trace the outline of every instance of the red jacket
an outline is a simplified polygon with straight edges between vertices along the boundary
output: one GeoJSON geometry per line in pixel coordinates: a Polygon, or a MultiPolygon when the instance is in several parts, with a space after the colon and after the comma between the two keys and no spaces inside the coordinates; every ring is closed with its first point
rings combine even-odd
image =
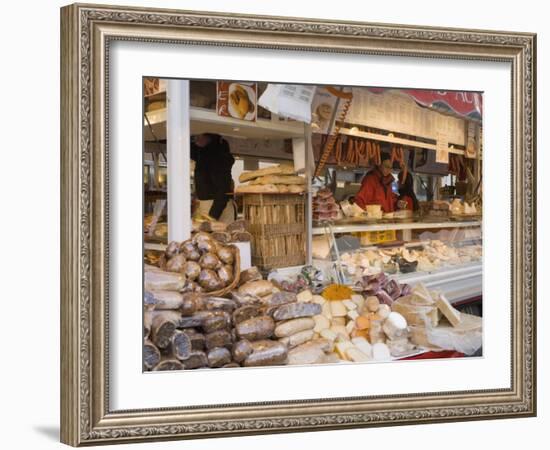
{"type": "Polygon", "coordinates": [[[355,201],[361,208],[366,209],[366,205],[377,204],[381,205],[383,211],[387,213],[395,211],[395,207],[397,196],[393,193],[391,185],[394,179],[391,174],[385,177],[382,174],[377,168],[366,174],[362,181],[360,190],[355,197],[355,201]]]}

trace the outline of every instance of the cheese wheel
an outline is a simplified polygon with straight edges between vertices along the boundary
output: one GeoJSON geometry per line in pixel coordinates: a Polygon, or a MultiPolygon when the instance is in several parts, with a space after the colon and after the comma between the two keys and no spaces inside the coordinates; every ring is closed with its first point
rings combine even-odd
{"type": "Polygon", "coordinates": [[[384,332],[388,338],[393,339],[399,338],[404,336],[407,332],[407,323],[404,317],[400,314],[396,312],[391,312],[385,321],[382,328],[384,332]]]}

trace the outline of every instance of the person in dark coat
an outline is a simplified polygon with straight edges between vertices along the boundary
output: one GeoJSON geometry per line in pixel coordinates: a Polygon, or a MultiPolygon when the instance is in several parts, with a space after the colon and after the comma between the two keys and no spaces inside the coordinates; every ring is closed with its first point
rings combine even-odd
{"type": "Polygon", "coordinates": [[[405,207],[401,209],[406,209],[414,212],[419,210],[419,203],[415,194],[413,186],[413,178],[410,172],[404,170],[399,173],[398,178],[399,184],[398,191],[399,189],[398,205],[404,205],[405,207]]]}
{"type": "Polygon", "coordinates": [[[200,211],[209,215],[214,219],[229,223],[235,220],[235,211],[230,193],[233,189],[231,170],[235,160],[231,154],[229,144],[221,135],[206,133],[196,136],[191,145],[191,159],[195,161],[194,179],[196,195],[200,203],[199,207],[200,211]]]}

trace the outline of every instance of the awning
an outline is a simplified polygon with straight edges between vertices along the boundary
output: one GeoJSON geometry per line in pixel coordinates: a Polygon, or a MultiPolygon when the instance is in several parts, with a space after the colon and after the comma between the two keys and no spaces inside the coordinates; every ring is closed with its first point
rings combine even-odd
{"type": "MultiPolygon", "coordinates": [[[[419,105],[441,111],[453,113],[453,114],[470,119],[481,120],[482,116],[482,94],[478,92],[456,91],[424,90],[422,89],[396,89],[405,93],[413,98],[419,105]]],[[[387,89],[381,88],[368,88],[371,92],[380,93],[387,89]]]]}

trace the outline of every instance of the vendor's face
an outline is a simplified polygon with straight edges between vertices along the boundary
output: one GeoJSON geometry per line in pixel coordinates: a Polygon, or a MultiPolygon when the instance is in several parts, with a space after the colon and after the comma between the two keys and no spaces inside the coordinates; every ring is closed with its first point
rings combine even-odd
{"type": "Polygon", "coordinates": [[[204,134],[199,134],[201,135],[197,135],[195,139],[195,144],[199,147],[203,147],[207,146],[210,142],[210,138],[208,135],[204,134]]]}
{"type": "Polygon", "coordinates": [[[317,113],[320,119],[320,120],[325,121],[330,119],[332,108],[329,104],[323,103],[324,104],[320,104],[317,108],[317,113]]]}
{"type": "Polygon", "coordinates": [[[389,160],[384,160],[380,166],[380,169],[384,177],[390,174],[391,174],[391,170],[392,168],[391,164],[389,160]]]}

